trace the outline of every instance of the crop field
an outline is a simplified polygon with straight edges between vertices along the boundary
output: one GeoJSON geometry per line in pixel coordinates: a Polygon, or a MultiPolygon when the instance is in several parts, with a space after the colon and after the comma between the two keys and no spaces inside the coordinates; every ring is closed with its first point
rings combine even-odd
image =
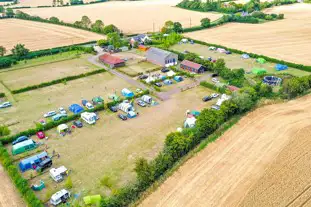
{"type": "Polygon", "coordinates": [[[310,137],[311,105],[311,95],[285,103],[265,106],[248,114],[216,141],[212,143],[183,165],[154,192],[142,202],[140,206],[207,206],[237,206],[244,204],[243,206],[287,206],[291,201],[308,204],[310,195],[310,168],[309,161],[310,142],[308,138],[310,137]]]}
{"type": "MultiPolygon", "coordinates": [[[[233,54],[227,55],[216,51],[212,51],[208,50],[208,46],[197,44],[181,44],[179,45],[175,45],[170,48],[172,49],[181,52],[187,51],[192,52],[204,57],[205,58],[211,57],[214,59],[219,59],[221,58],[225,60],[227,66],[232,69],[242,68],[247,72],[251,72],[253,68],[262,68],[266,69],[268,74],[274,74],[287,73],[296,76],[303,76],[311,74],[308,72],[289,67],[288,70],[282,71],[278,71],[274,68],[276,64],[267,62],[265,64],[261,64],[256,62],[256,59],[251,58],[247,59],[242,59],[240,54],[233,54]]],[[[253,75],[248,75],[251,76],[255,76],[253,75]]]]}
{"type": "Polygon", "coordinates": [[[67,82],[65,85],[63,83],[36,90],[14,95],[12,101],[13,107],[8,108],[0,111],[0,124],[5,124],[11,126],[9,127],[12,131],[12,134],[34,127],[36,122],[43,118],[43,114],[52,110],[56,110],[60,107],[64,107],[68,110],[68,106],[74,103],[80,103],[82,99],[92,99],[93,97],[101,95],[107,102],[108,98],[108,95],[120,90],[125,87],[131,88],[129,84],[121,79],[106,72],[99,74],[67,82]]]}
{"type": "MultiPolygon", "coordinates": [[[[205,87],[198,87],[175,95],[170,99],[155,106],[143,108],[136,105],[139,116],[133,120],[122,121],[113,113],[107,111],[99,113],[100,120],[93,126],[87,126],[87,123],[82,129],[75,129],[71,134],[61,138],[56,132],[56,128],[47,132],[48,140],[43,141],[48,147],[48,153],[51,155],[53,150],[60,154],[60,158],[53,158],[53,166],[56,167],[63,165],[72,170],[71,177],[73,184],[72,192],[83,195],[98,193],[109,195],[117,188],[135,179],[135,174],[133,170],[135,160],[139,157],[153,158],[162,148],[164,139],[168,133],[174,131],[184,123],[186,109],[200,110],[213,104],[216,101],[206,102],[202,102],[201,98],[213,92],[205,87]],[[103,181],[105,178],[109,178],[109,184],[103,181]]],[[[46,182],[47,188],[37,193],[40,199],[45,200],[49,197],[50,192],[59,190],[66,183],[57,184],[53,182],[47,173],[30,180],[33,184],[38,183],[41,178],[46,182]]]]}
{"type": "MultiPolygon", "coordinates": [[[[33,7],[42,6],[52,6],[53,4],[53,0],[19,0],[19,3],[13,6],[29,6],[33,7]]],[[[83,2],[85,3],[94,2],[97,0],[84,0],[83,2]]],[[[63,0],[64,4],[66,4],[70,2],[69,0],[63,0]]]]}
{"type": "Polygon", "coordinates": [[[293,4],[295,5],[281,6],[265,10],[268,13],[285,13],[285,20],[275,21],[262,24],[253,24],[231,23],[216,28],[193,32],[184,35],[194,39],[217,44],[218,44],[252,53],[260,54],[288,61],[307,65],[311,65],[311,59],[309,58],[309,54],[311,43],[310,35],[311,31],[311,25],[310,21],[311,15],[311,4],[293,4]]]}
{"type": "Polygon", "coordinates": [[[75,44],[102,39],[105,37],[94,33],[78,29],[56,25],[37,22],[15,19],[0,19],[1,24],[0,33],[0,45],[5,47],[9,53],[12,48],[18,43],[25,44],[26,48],[32,50],[36,50],[45,49],[63,46],[75,44]]]}
{"type": "Polygon", "coordinates": [[[200,24],[200,20],[205,17],[215,20],[223,15],[216,13],[204,13],[186,10],[174,7],[178,1],[176,0],[153,0],[149,1],[114,1],[97,4],[86,5],[70,7],[42,8],[19,9],[31,15],[36,15],[45,18],[55,16],[66,22],[74,22],[81,19],[82,15],[86,15],[93,21],[100,18],[106,25],[110,24],[114,24],[124,32],[132,34],[156,31],[159,31],[163,26],[166,21],[171,20],[180,22],[185,27],[195,26],[200,24]],[[159,11],[161,11],[161,15],[159,15],[159,11]],[[123,18],[125,14],[126,19],[123,18]]]}
{"type": "Polygon", "coordinates": [[[9,69],[0,71],[0,79],[10,90],[14,90],[19,89],[24,87],[38,84],[70,76],[78,75],[84,73],[90,72],[96,70],[100,68],[91,64],[87,61],[87,57],[90,56],[77,51],[72,51],[50,56],[34,59],[35,61],[30,60],[25,64],[20,63],[20,64],[15,65],[9,69]]]}

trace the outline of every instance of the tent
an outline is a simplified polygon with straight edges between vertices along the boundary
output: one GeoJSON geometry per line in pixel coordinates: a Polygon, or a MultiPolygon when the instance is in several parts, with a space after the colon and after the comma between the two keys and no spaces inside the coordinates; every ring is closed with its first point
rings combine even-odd
{"type": "Polygon", "coordinates": [[[242,54],[241,58],[245,59],[249,59],[251,57],[247,54],[242,54]]]}
{"type": "Polygon", "coordinates": [[[134,111],[134,110],[133,106],[129,103],[125,102],[123,102],[118,105],[118,109],[119,109],[125,112],[126,113],[131,112],[129,111],[134,111]]]}
{"type": "Polygon", "coordinates": [[[48,154],[46,152],[42,152],[42,153],[29,157],[20,161],[19,166],[20,170],[23,172],[24,172],[34,167],[41,162],[41,160],[48,157],[48,154]]]}
{"type": "Polygon", "coordinates": [[[83,107],[78,104],[71,104],[73,105],[69,106],[69,109],[72,113],[77,114],[81,113],[84,109],[83,108],[83,107]]]}
{"type": "Polygon", "coordinates": [[[183,81],[183,78],[180,76],[176,76],[173,78],[176,82],[180,82],[183,81]]]}
{"type": "Polygon", "coordinates": [[[127,98],[131,98],[134,97],[134,93],[128,89],[127,88],[123,88],[125,89],[122,89],[121,94],[127,98]]]}
{"type": "Polygon", "coordinates": [[[267,63],[265,62],[267,61],[263,58],[259,58],[255,61],[257,62],[261,64],[267,63]]]}
{"type": "Polygon", "coordinates": [[[102,97],[98,96],[99,97],[94,97],[92,100],[93,104],[95,105],[99,104],[103,104],[104,103],[104,99],[102,97]]]}
{"type": "Polygon", "coordinates": [[[195,117],[200,115],[200,112],[195,110],[193,110],[189,113],[194,116],[195,116],[195,117]]]}
{"type": "Polygon", "coordinates": [[[185,121],[184,124],[184,128],[193,128],[194,127],[196,122],[196,119],[193,115],[192,117],[188,117],[185,121]]]}
{"type": "Polygon", "coordinates": [[[171,85],[172,83],[172,81],[168,79],[167,79],[162,82],[166,85],[171,85]]]}
{"type": "Polygon", "coordinates": [[[147,95],[143,95],[141,98],[141,100],[149,104],[151,104],[153,100],[151,99],[153,98],[147,95]]]}
{"type": "Polygon", "coordinates": [[[57,127],[57,131],[59,134],[67,132],[68,128],[69,129],[67,125],[66,124],[62,124],[57,127]]]}
{"type": "Polygon", "coordinates": [[[173,77],[176,73],[174,71],[170,70],[170,71],[166,73],[168,77],[173,77]]]}
{"type": "Polygon", "coordinates": [[[32,190],[37,191],[39,191],[43,189],[44,187],[45,189],[45,185],[44,181],[40,180],[40,184],[39,185],[35,185],[37,184],[31,186],[32,190]]]}
{"type": "Polygon", "coordinates": [[[145,78],[145,82],[148,83],[155,81],[155,78],[150,76],[146,79],[145,78]]]}
{"type": "Polygon", "coordinates": [[[217,52],[222,53],[226,53],[226,50],[222,48],[217,48],[217,52]]]}
{"type": "Polygon", "coordinates": [[[278,71],[287,70],[288,68],[288,66],[287,65],[277,64],[276,63],[275,69],[278,71]]]}
{"type": "Polygon", "coordinates": [[[91,196],[85,196],[83,199],[84,203],[87,205],[95,204],[99,204],[101,200],[101,196],[99,195],[95,195],[91,196]]]}
{"type": "Polygon", "coordinates": [[[216,50],[216,47],[210,46],[209,48],[208,46],[208,50],[216,50]]]}
{"type": "Polygon", "coordinates": [[[252,71],[253,74],[259,75],[266,74],[267,73],[266,69],[262,68],[253,68],[252,71]]]}

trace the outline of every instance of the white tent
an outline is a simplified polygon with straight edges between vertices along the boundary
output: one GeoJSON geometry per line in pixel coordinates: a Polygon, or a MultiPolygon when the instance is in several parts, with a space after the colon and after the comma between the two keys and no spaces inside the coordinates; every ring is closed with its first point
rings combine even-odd
{"type": "Polygon", "coordinates": [[[184,38],[180,41],[183,43],[188,43],[188,39],[184,38]]]}
{"type": "Polygon", "coordinates": [[[152,97],[151,97],[147,95],[143,95],[141,98],[141,100],[149,104],[153,103],[152,102],[152,97]]]}
{"type": "Polygon", "coordinates": [[[166,73],[168,77],[171,77],[175,75],[176,73],[174,71],[170,70],[170,71],[166,73]]]}
{"type": "Polygon", "coordinates": [[[196,118],[194,117],[189,117],[185,120],[184,124],[184,128],[193,128],[194,127],[196,122],[196,118]]]}
{"type": "Polygon", "coordinates": [[[225,94],[221,94],[223,95],[218,99],[216,104],[217,106],[221,106],[222,103],[227,100],[231,99],[231,96],[225,94]]]}
{"type": "Polygon", "coordinates": [[[121,110],[125,112],[126,113],[128,113],[130,111],[134,111],[134,108],[133,107],[130,103],[124,102],[120,103],[118,106],[119,110],[121,110]]]}
{"type": "Polygon", "coordinates": [[[58,133],[62,133],[67,131],[68,130],[68,126],[66,124],[62,124],[58,126],[57,129],[58,133]]]}
{"type": "Polygon", "coordinates": [[[149,82],[155,81],[155,78],[151,76],[150,76],[146,79],[145,80],[146,83],[151,83],[149,82]]]}
{"type": "Polygon", "coordinates": [[[222,48],[217,48],[217,52],[222,53],[226,53],[226,50],[222,48]]]}

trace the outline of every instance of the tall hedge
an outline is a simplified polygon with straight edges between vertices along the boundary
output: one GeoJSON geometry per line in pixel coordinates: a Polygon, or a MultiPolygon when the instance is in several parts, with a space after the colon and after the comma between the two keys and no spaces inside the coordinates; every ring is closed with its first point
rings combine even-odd
{"type": "Polygon", "coordinates": [[[5,93],[1,92],[0,93],[0,98],[1,98],[5,97],[5,93]]]}

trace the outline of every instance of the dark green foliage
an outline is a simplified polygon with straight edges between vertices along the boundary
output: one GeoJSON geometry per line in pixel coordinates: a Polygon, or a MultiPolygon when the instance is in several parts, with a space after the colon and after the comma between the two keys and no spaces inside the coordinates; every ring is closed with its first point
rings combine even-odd
{"type": "Polygon", "coordinates": [[[201,21],[201,26],[205,28],[208,28],[209,27],[211,22],[209,18],[205,18],[201,19],[200,23],[201,21]]]}
{"type": "Polygon", "coordinates": [[[283,86],[280,91],[289,99],[294,98],[307,92],[311,87],[311,75],[307,76],[301,77],[294,77],[288,80],[284,81],[283,86]]]}
{"type": "Polygon", "coordinates": [[[13,55],[16,59],[21,59],[26,56],[27,56],[28,52],[29,54],[29,49],[25,48],[25,45],[23,44],[17,44],[11,51],[13,55]]]}
{"type": "Polygon", "coordinates": [[[229,93],[229,91],[225,88],[227,87],[218,87],[214,84],[204,81],[203,81],[199,83],[201,84],[200,85],[207,88],[214,90],[220,93],[229,93]]]}
{"type": "Polygon", "coordinates": [[[183,28],[181,24],[182,23],[176,22],[174,22],[173,27],[173,31],[177,33],[182,33],[183,32],[183,28]]]}
{"type": "Polygon", "coordinates": [[[8,127],[4,125],[0,125],[0,136],[6,136],[10,134],[10,131],[8,127]]]}
{"type": "Polygon", "coordinates": [[[103,34],[107,34],[116,32],[119,33],[120,31],[119,30],[115,25],[111,24],[106,26],[105,26],[103,30],[103,34]]]}
{"type": "Polygon", "coordinates": [[[5,97],[5,93],[1,92],[0,93],[0,98],[1,98],[5,97]]]}

